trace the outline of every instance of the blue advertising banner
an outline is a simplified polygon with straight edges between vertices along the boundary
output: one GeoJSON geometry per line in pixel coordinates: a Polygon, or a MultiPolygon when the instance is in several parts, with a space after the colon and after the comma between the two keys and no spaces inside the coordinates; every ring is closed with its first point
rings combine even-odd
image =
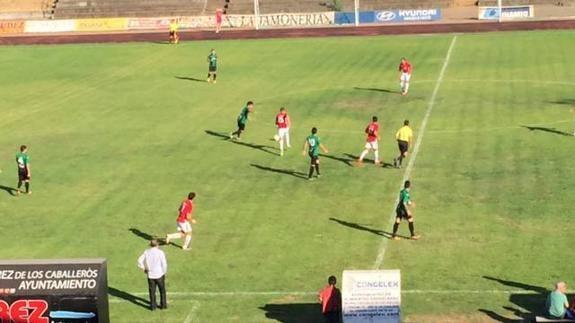
{"type": "MultiPolygon", "coordinates": [[[[355,22],[355,13],[353,12],[336,12],[335,15],[335,24],[354,24],[355,22]]],[[[363,12],[359,12],[359,23],[374,23],[375,19],[375,12],[373,11],[361,11],[363,12]]]]}
{"type": "Polygon", "coordinates": [[[410,9],[408,10],[393,10],[379,11],[375,12],[375,21],[373,21],[377,23],[396,22],[403,22],[426,21],[433,21],[441,19],[441,9],[410,9]]]}
{"type": "Polygon", "coordinates": [[[483,20],[497,20],[501,17],[503,19],[513,19],[530,18],[534,17],[534,10],[533,6],[509,6],[501,8],[501,14],[498,7],[479,7],[478,19],[483,20]]]}

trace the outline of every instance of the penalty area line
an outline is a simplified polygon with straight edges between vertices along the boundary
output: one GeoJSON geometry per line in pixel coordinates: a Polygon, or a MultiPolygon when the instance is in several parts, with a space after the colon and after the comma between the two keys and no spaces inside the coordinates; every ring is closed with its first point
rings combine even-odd
{"type": "MultiPolygon", "coordinates": [[[[405,170],[401,185],[402,186],[405,181],[409,179],[417,156],[420,148],[427,124],[436,101],[436,98],[441,85],[451,57],[451,55],[457,39],[457,34],[452,39],[446,55],[435,86],[428,104],[427,109],[421,124],[412,155],[405,170]]],[[[378,254],[373,266],[374,269],[379,269],[383,262],[387,244],[389,239],[386,236],[382,241],[380,245],[378,254]]],[[[396,199],[391,213],[389,222],[386,227],[389,227],[395,216],[395,206],[399,199],[396,199]]]]}

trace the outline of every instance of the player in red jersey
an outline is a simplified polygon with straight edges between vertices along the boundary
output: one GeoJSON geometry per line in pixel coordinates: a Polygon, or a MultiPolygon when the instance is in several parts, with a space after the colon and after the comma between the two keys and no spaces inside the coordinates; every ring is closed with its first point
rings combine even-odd
{"type": "Polygon", "coordinates": [[[282,107],[277,115],[276,114],[275,123],[278,129],[278,132],[274,139],[279,142],[280,148],[280,156],[283,156],[284,152],[284,141],[287,148],[291,148],[290,141],[289,130],[291,126],[291,121],[288,115],[285,107],[282,107]]]}
{"type": "Polygon", "coordinates": [[[357,162],[359,166],[361,166],[365,157],[370,151],[374,151],[375,159],[375,164],[378,165],[380,164],[379,158],[378,145],[378,141],[380,140],[379,133],[379,128],[378,119],[376,116],[372,116],[372,122],[365,128],[365,132],[367,135],[367,137],[364,151],[361,154],[357,162]]]}
{"type": "Polygon", "coordinates": [[[192,248],[190,246],[192,238],[192,228],[191,224],[195,224],[196,220],[192,218],[193,206],[194,208],[193,201],[197,193],[192,192],[188,194],[187,199],[183,201],[179,209],[179,214],[177,220],[177,226],[178,232],[166,235],[166,244],[169,244],[172,239],[176,239],[185,238],[184,243],[182,247],[183,250],[189,250],[192,248]]]}
{"type": "Polygon", "coordinates": [[[216,11],[215,19],[216,21],[216,28],[215,32],[218,33],[220,32],[222,23],[223,13],[222,9],[218,8],[216,11]]]}
{"type": "Polygon", "coordinates": [[[399,67],[399,75],[400,81],[401,93],[403,96],[407,95],[409,87],[409,83],[411,76],[412,70],[412,66],[409,62],[404,56],[401,60],[399,67]]]}

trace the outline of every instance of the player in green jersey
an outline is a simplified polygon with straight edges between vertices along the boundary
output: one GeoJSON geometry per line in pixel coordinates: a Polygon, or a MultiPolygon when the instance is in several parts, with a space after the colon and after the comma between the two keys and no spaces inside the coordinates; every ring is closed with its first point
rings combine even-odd
{"type": "Polygon", "coordinates": [[[20,151],[16,155],[16,160],[18,168],[18,179],[17,194],[21,194],[21,187],[24,182],[27,194],[31,194],[30,185],[31,174],[30,165],[30,158],[27,153],[27,146],[23,145],[20,147],[20,151]]]}
{"type": "Polygon", "coordinates": [[[237,119],[237,125],[238,129],[230,134],[230,139],[235,140],[239,140],[242,132],[245,131],[245,128],[248,121],[249,113],[253,112],[254,110],[254,105],[253,101],[248,101],[245,107],[241,110],[240,114],[237,119]]]}
{"type": "Polygon", "coordinates": [[[305,156],[306,150],[311,160],[310,163],[310,167],[309,171],[308,180],[312,180],[313,176],[314,168],[317,174],[317,177],[320,177],[319,160],[320,148],[325,152],[323,153],[328,153],[327,148],[321,144],[320,139],[317,135],[317,128],[313,127],[310,135],[306,139],[303,148],[302,155],[305,156]]]}
{"type": "Polygon", "coordinates": [[[211,49],[211,51],[207,58],[207,59],[209,66],[208,65],[209,70],[207,80],[208,84],[213,78],[213,83],[216,83],[217,71],[217,59],[218,61],[217,55],[215,51],[215,49],[211,49]]]}
{"type": "Polygon", "coordinates": [[[398,204],[396,208],[396,217],[393,229],[392,240],[400,240],[400,238],[397,234],[398,228],[403,218],[407,219],[411,235],[411,239],[417,240],[421,237],[415,234],[413,212],[414,204],[411,199],[410,190],[411,184],[408,179],[404,184],[404,188],[400,191],[399,200],[398,204]]]}

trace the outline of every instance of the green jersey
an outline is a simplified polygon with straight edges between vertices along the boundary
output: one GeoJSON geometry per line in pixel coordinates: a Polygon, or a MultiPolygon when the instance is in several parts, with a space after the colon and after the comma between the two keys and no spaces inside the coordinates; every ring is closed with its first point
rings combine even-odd
{"type": "Polygon", "coordinates": [[[21,152],[18,152],[16,155],[16,160],[19,168],[23,169],[27,167],[30,161],[30,157],[25,153],[21,152]]]}
{"type": "Polygon", "coordinates": [[[405,188],[400,191],[399,199],[399,203],[398,207],[403,208],[411,203],[411,199],[409,189],[408,189],[405,188]]]}
{"type": "Polygon", "coordinates": [[[208,56],[209,67],[215,68],[216,66],[217,68],[217,55],[214,53],[210,53],[208,56]]]}
{"type": "Polygon", "coordinates": [[[246,106],[241,110],[240,114],[237,119],[238,123],[245,124],[247,123],[248,119],[249,110],[247,106],[246,106]]]}
{"type": "Polygon", "coordinates": [[[317,135],[313,134],[310,134],[306,139],[307,142],[309,147],[309,154],[315,157],[319,156],[320,140],[320,139],[317,135]]]}

